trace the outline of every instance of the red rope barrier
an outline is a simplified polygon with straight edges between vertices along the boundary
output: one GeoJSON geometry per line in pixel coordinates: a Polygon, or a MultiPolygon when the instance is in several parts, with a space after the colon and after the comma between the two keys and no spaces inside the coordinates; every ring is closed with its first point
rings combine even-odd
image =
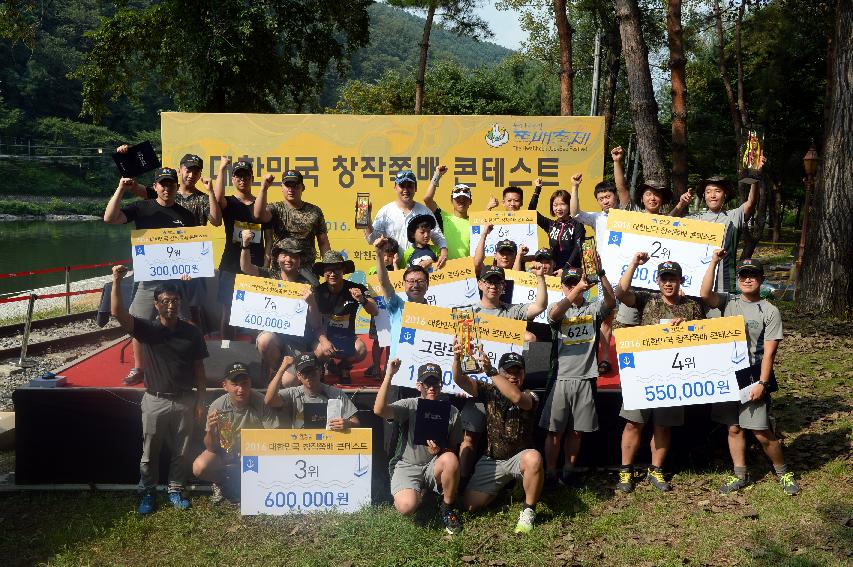
{"type": "MultiPolygon", "coordinates": [[[[102,288],[95,289],[92,289],[79,291],[56,293],[52,294],[36,295],[36,299],[46,299],[78,295],[96,293],[102,292],[102,288]]],[[[24,296],[20,296],[9,298],[0,299],[0,304],[29,300],[30,295],[26,295],[24,296]]]]}
{"type": "MultiPolygon", "coordinates": [[[[0,274],[0,279],[18,277],[37,275],[60,272],[63,272],[67,269],[64,267],[59,267],[55,268],[51,268],[27,271],[14,273],[0,274]]],[[[71,271],[104,267],[127,263],[131,260],[121,260],[94,264],[78,265],[68,267],[71,271]]]]}

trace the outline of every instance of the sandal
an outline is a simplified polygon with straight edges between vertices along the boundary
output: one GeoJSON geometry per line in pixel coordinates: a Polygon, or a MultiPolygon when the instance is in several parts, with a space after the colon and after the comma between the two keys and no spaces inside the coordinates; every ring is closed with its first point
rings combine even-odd
{"type": "Polygon", "coordinates": [[[607,361],[601,361],[598,365],[598,369],[599,375],[602,375],[610,373],[612,369],[612,365],[607,361]]]}

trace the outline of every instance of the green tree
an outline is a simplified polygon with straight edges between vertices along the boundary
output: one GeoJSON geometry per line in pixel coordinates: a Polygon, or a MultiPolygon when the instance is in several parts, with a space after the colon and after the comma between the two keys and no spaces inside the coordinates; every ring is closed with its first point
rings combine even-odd
{"type": "Polygon", "coordinates": [[[177,109],[183,111],[236,112],[269,112],[298,111],[313,108],[322,84],[322,78],[332,63],[341,70],[352,51],[369,43],[367,0],[351,0],[343,10],[336,4],[319,0],[262,0],[250,3],[232,0],[215,3],[200,3],[183,0],[166,0],[140,9],[122,7],[112,17],[103,18],[97,30],[88,34],[93,45],[84,63],[73,75],[82,81],[83,91],[82,114],[99,122],[108,111],[107,100],[116,101],[123,97],[138,101],[140,91],[148,87],[148,80],[154,80],[158,89],[169,94],[177,109]]]}

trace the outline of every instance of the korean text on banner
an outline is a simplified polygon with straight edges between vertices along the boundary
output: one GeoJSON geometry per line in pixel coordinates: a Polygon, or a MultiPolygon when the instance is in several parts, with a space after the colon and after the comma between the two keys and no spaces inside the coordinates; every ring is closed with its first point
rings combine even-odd
{"type": "Polygon", "coordinates": [[[303,337],[305,333],[308,306],[304,298],[310,289],[309,285],[284,281],[276,279],[264,278],[238,274],[235,280],[229,325],[303,337]]]}
{"type": "MultiPolygon", "coordinates": [[[[332,248],[344,251],[358,269],[366,272],[375,260],[375,251],[354,224],[357,193],[369,193],[374,213],[394,198],[393,181],[399,170],[412,170],[418,181],[416,200],[420,200],[437,167],[443,163],[449,168],[435,197],[441,209],[450,210],[450,191],[457,182],[472,186],[473,203],[470,210],[484,210],[491,195],[499,195],[504,187],[514,185],[531,192],[535,178],[542,177],[545,188],[557,189],[578,171],[591,186],[602,180],[604,150],[604,117],[558,116],[423,116],[221,114],[163,112],[161,118],[163,165],[176,166],[184,153],[196,153],[204,159],[204,177],[216,179],[223,155],[252,163],[254,176],[253,190],[259,190],[264,177],[271,173],[275,180],[267,195],[270,202],[281,200],[281,174],[290,168],[302,172],[306,188],[302,198],[322,209],[332,248]]],[[[595,201],[591,191],[582,193],[582,209],[594,211],[595,201]]],[[[550,215],[547,198],[540,204],[539,211],[550,215]]],[[[229,168],[225,182],[229,195],[233,187],[229,168]]],[[[218,228],[216,244],[220,250],[225,236],[218,228]]]]}
{"type": "Polygon", "coordinates": [[[322,511],[353,512],[371,503],[372,435],[369,427],[342,431],[327,431],[323,429],[283,429],[243,430],[241,444],[241,515],[268,514],[272,515],[299,514],[322,511]]]}
{"type": "MultiPolygon", "coordinates": [[[[512,285],[511,303],[531,303],[535,301],[538,284],[538,277],[532,273],[513,270],[505,270],[505,276],[507,281],[507,285],[512,285]]],[[[549,307],[534,319],[533,322],[548,324],[548,312],[552,304],[564,298],[559,278],[555,276],[545,276],[548,299],[547,302],[549,307]]]]}
{"type": "Polygon", "coordinates": [[[538,228],[536,222],[536,211],[486,211],[470,213],[471,230],[470,249],[470,255],[474,255],[481,238],[481,232],[487,224],[491,224],[495,226],[486,238],[485,247],[486,256],[494,255],[497,242],[507,239],[515,242],[520,252],[522,246],[526,246],[531,254],[538,249],[538,228]]]}
{"type": "MultiPolygon", "coordinates": [[[[429,287],[425,298],[428,305],[448,307],[461,307],[475,304],[479,299],[477,282],[472,258],[467,257],[448,261],[442,270],[431,272],[429,276],[429,287]]],[[[375,318],[378,339],[380,346],[385,347],[390,345],[390,318],[381,289],[377,275],[370,275],[367,279],[379,307],[379,313],[375,318]]],[[[403,284],[403,276],[404,270],[396,270],[388,273],[390,281],[396,293],[401,299],[406,300],[406,296],[403,284]]]]}
{"type": "Polygon", "coordinates": [[[185,227],[181,228],[147,229],[131,231],[131,255],[133,263],[134,278],[136,282],[180,279],[184,275],[194,278],[208,278],[214,276],[214,266],[212,238],[208,227],[185,227]]]}
{"type": "MultiPolygon", "coordinates": [[[[418,367],[429,362],[438,364],[442,370],[442,391],[451,394],[464,393],[452,380],[453,350],[455,328],[451,309],[407,302],[404,307],[401,331],[399,336],[391,339],[398,341],[397,356],[404,363],[392,380],[392,384],[411,388],[415,387],[418,367]]],[[[502,355],[509,352],[522,354],[526,322],[482,314],[476,314],[477,319],[475,323],[479,333],[479,340],[493,367],[497,367],[497,363],[502,355]]],[[[485,382],[491,382],[488,377],[483,373],[469,375],[473,378],[485,382]]]]}
{"type": "Polygon", "coordinates": [[[735,375],[736,371],[750,366],[743,316],[735,316],[684,322],[678,326],[666,325],[654,325],[614,329],[623,399],[625,410],[712,403],[738,400],[739,387],[735,375]]]}
{"type": "Polygon", "coordinates": [[[650,256],[649,261],[636,269],[631,285],[640,288],[657,290],[657,267],[662,261],[678,262],[682,269],[684,280],[682,288],[687,296],[698,296],[702,280],[714,249],[722,247],[726,225],[704,221],[611,209],[607,218],[607,239],[598,242],[598,250],[604,270],[614,282],[618,282],[636,252],[647,252],[650,256]]]}

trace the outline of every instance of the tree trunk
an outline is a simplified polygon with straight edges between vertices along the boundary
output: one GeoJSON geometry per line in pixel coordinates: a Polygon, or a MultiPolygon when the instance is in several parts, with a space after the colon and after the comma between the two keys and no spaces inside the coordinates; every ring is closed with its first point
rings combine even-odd
{"type": "Polygon", "coordinates": [[[738,111],[739,111],[741,123],[746,126],[750,126],[744,95],[744,75],[741,44],[742,36],[742,24],[747,0],[742,0],[737,13],[735,43],[736,55],[737,77],[738,111]]]}
{"type": "Polygon", "coordinates": [[[737,147],[740,147],[742,125],[731,83],[729,79],[725,60],[725,40],[723,28],[722,17],[719,0],[714,0],[714,10],[718,43],[718,54],[719,60],[718,64],[720,76],[725,88],[729,110],[732,122],[737,147]]]}
{"type": "Polygon", "coordinates": [[[850,162],[853,149],[853,83],[850,79],[853,74],[853,4],[848,0],[838,0],[836,4],[835,27],[829,50],[830,73],[828,77],[826,102],[827,114],[822,161],[818,174],[814,205],[813,220],[809,225],[799,285],[803,292],[797,296],[803,306],[820,311],[826,311],[849,319],[853,313],[853,280],[850,275],[853,262],[853,182],[853,169],[850,162]]]}
{"type": "Polygon", "coordinates": [[[616,106],[615,102],[621,58],[621,44],[618,27],[614,23],[607,32],[606,37],[608,47],[607,70],[608,74],[605,87],[604,98],[605,137],[606,143],[606,148],[610,148],[610,134],[615,116],[616,106]]]}
{"type": "Polygon", "coordinates": [[[771,218],[772,224],[772,241],[775,243],[779,242],[781,238],[781,230],[783,213],[781,188],[778,180],[771,180],[772,202],[771,218]]]}
{"type": "Polygon", "coordinates": [[[668,0],[667,18],[666,16],[669,48],[669,66],[671,70],[671,83],[672,101],[671,105],[672,125],[672,184],[674,195],[678,197],[687,191],[688,177],[687,132],[687,90],[685,74],[686,64],[681,16],[682,0],[668,0]]]}
{"type": "Polygon", "coordinates": [[[566,7],[566,0],[554,0],[553,4],[559,40],[560,54],[560,99],[561,115],[566,116],[573,115],[573,78],[575,74],[572,64],[572,38],[573,30],[569,22],[566,7]]]}
{"type": "Polygon", "coordinates": [[[428,54],[431,29],[436,9],[436,5],[431,3],[428,9],[421,42],[420,45],[420,53],[417,77],[416,82],[415,103],[414,114],[418,115],[422,113],[424,90],[424,81],[428,54]]]}
{"type": "Polygon", "coordinates": [[[642,34],[639,9],[636,0],[614,0],[615,11],[620,27],[623,54],[626,65],[631,104],[631,113],[637,137],[638,151],[642,162],[645,179],[667,184],[668,177],[660,141],[660,129],[658,121],[658,107],[654,94],[648,61],[648,49],[642,34]]]}

